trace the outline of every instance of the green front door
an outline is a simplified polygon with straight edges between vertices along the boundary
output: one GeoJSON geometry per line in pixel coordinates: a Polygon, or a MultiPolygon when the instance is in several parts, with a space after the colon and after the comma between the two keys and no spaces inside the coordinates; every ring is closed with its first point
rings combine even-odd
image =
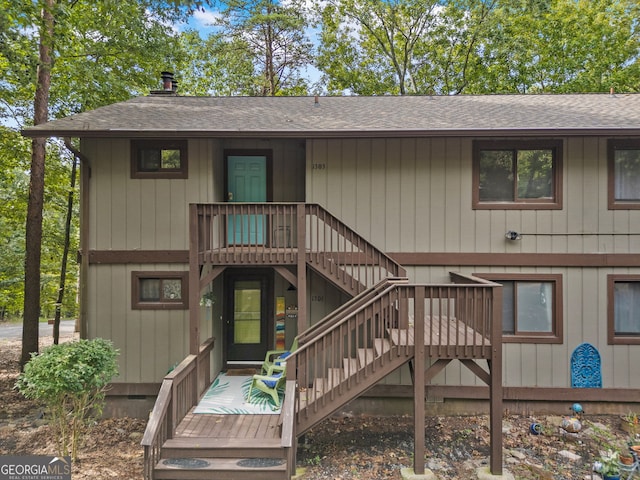
{"type": "MultiPolygon", "coordinates": [[[[267,202],[267,155],[227,155],[227,179],[228,193],[227,197],[229,202],[267,202]]],[[[267,229],[265,215],[249,213],[229,216],[227,222],[228,244],[259,245],[265,244],[265,233],[267,229]]]]}

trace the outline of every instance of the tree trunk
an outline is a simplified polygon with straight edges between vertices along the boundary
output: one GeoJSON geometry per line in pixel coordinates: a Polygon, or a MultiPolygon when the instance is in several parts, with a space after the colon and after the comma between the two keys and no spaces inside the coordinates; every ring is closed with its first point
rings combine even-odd
{"type": "MultiPolygon", "coordinates": [[[[24,313],[23,323],[22,348],[20,363],[22,367],[27,363],[33,353],[38,353],[39,337],[41,245],[42,237],[42,217],[44,190],[46,138],[34,138],[32,142],[32,159],[31,163],[29,196],[26,225],[24,313]]],[[[42,23],[40,28],[39,59],[36,90],[34,102],[34,125],[45,123],[48,119],[48,107],[51,76],[54,27],[53,8],[56,0],[45,0],[42,12],[42,23]]]]}
{"type": "Polygon", "coordinates": [[[67,211],[65,227],[65,236],[63,254],[61,265],[59,288],[58,295],[55,306],[55,313],[53,329],[53,343],[58,345],[60,330],[61,310],[64,297],[68,254],[70,245],[71,224],[73,213],[73,203],[76,180],[77,164],[77,157],[73,154],[73,159],[69,192],[68,196],[67,211]]]}

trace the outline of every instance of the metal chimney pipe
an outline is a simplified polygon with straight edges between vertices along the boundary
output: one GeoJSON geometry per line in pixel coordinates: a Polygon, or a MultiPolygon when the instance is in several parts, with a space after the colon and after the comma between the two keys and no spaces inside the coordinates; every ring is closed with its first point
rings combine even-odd
{"type": "Polygon", "coordinates": [[[172,72],[164,71],[161,74],[162,82],[163,86],[163,90],[168,91],[173,91],[173,81],[174,75],[172,72]]]}

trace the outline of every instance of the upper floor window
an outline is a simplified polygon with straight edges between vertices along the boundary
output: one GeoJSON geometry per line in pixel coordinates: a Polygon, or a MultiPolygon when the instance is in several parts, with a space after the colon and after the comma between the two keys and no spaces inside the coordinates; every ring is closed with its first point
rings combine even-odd
{"type": "Polygon", "coordinates": [[[473,209],[562,209],[561,195],[562,177],[562,142],[557,140],[504,140],[500,141],[474,141],[473,162],[473,209]]]}
{"type": "Polygon", "coordinates": [[[608,275],[608,344],[640,344],[640,275],[608,275]]]}
{"type": "Polygon", "coordinates": [[[609,209],[640,209],[640,139],[620,139],[618,140],[609,140],[608,145],[608,174],[609,184],[608,188],[609,196],[609,209]]]}
{"type": "Polygon", "coordinates": [[[136,140],[131,142],[131,178],[187,178],[188,174],[187,163],[187,141],[181,140],[169,140],[160,139],[156,140],[136,140]]]}
{"type": "Polygon", "coordinates": [[[496,282],[503,286],[503,306],[502,310],[503,332],[503,342],[520,343],[562,343],[562,287],[561,274],[478,274],[479,277],[496,282]]]}
{"type": "Polygon", "coordinates": [[[132,274],[132,309],[188,309],[188,296],[187,289],[188,281],[187,272],[140,272],[134,271],[132,274]]]}

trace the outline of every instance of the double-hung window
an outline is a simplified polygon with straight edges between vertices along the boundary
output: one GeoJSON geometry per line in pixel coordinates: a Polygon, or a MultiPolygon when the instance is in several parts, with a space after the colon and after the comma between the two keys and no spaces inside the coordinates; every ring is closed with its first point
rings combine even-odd
{"type": "Polygon", "coordinates": [[[609,209],[640,209],[640,139],[614,139],[608,141],[608,175],[609,209]]]}
{"type": "Polygon", "coordinates": [[[475,141],[473,151],[473,209],[562,209],[562,142],[558,140],[497,140],[495,141],[475,141]]]}
{"type": "Polygon", "coordinates": [[[514,343],[562,343],[562,276],[555,274],[477,274],[481,277],[503,285],[502,325],[503,341],[514,343]]]}
{"type": "Polygon", "coordinates": [[[157,179],[162,178],[188,178],[187,149],[187,142],[183,140],[174,140],[159,139],[155,140],[136,140],[131,142],[131,178],[153,178],[157,179]]]}
{"type": "Polygon", "coordinates": [[[640,344],[640,275],[608,275],[608,344],[640,344]]]}

